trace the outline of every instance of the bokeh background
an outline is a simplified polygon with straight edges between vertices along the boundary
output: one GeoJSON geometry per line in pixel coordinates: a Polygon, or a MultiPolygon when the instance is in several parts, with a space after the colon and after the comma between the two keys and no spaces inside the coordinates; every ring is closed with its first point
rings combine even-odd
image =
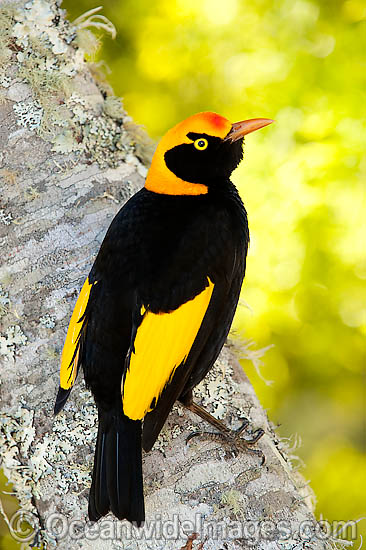
{"type": "MultiPolygon", "coordinates": [[[[294,452],[299,456],[298,466],[317,496],[317,516],[332,520],[358,519],[366,516],[365,493],[365,316],[366,297],[365,218],[366,144],[366,3],[362,0],[133,0],[104,0],[103,13],[115,24],[118,34],[115,40],[105,37],[99,52],[91,51],[92,61],[104,60],[109,68],[108,80],[117,95],[123,96],[125,109],[156,140],[178,121],[198,111],[213,110],[234,121],[256,117],[274,118],[277,123],[247,137],[244,161],[233,176],[247,208],[251,231],[251,243],[242,300],[235,322],[235,337],[253,340],[255,350],[270,347],[263,356],[260,374],[248,360],[242,363],[272,421],[280,426],[278,432],[292,444],[303,442],[294,452]]],[[[63,0],[71,20],[99,4],[88,0],[63,0]]],[[[361,520],[360,532],[366,533],[366,520],[361,520]]]]}

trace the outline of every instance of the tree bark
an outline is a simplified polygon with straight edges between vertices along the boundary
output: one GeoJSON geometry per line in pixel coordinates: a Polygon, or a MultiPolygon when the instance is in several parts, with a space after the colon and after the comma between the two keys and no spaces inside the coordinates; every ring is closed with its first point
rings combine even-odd
{"type": "Polygon", "coordinates": [[[79,30],[66,21],[58,5],[50,0],[20,1],[0,5],[0,236],[2,264],[0,270],[1,464],[16,493],[25,516],[34,525],[34,535],[20,534],[19,516],[9,520],[15,535],[25,543],[33,539],[48,548],[159,549],[200,548],[211,550],[242,548],[323,548],[326,542],[320,540],[312,509],[312,493],[303,478],[295,470],[283,443],[276,435],[232,351],[224,349],[217,364],[196,392],[197,399],[232,428],[239,427],[242,416],[250,419],[253,428],[263,427],[266,433],[256,446],[267,457],[263,467],[259,456],[249,452],[236,454],[216,436],[187,439],[191,432],[211,429],[201,420],[177,405],[153,450],[143,458],[146,505],[145,531],[108,517],[90,529],[87,523],[87,504],[96,435],[96,408],[80,376],[64,411],[55,419],[52,412],[58,384],[59,358],[74,303],[110,222],[123,203],[142,186],[146,170],[140,160],[144,154],[144,141],[104,82],[94,78],[95,70],[85,62],[79,30]]]}

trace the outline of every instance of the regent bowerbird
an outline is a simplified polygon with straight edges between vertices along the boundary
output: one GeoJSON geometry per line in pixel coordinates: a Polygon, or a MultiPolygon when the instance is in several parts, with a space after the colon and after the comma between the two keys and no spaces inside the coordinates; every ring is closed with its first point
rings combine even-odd
{"type": "Polygon", "coordinates": [[[230,176],[242,159],[244,135],[274,122],[269,119],[252,119],[232,124],[225,118],[213,112],[203,112],[192,116],[172,128],[161,140],[153,157],[144,187],[123,206],[110,225],[91,270],[82,288],[71,318],[61,359],[60,386],[55,405],[55,414],[63,408],[81,366],[87,387],[92,391],[98,410],[99,423],[89,504],[89,518],[94,521],[111,511],[118,518],[141,524],[145,518],[142,470],[142,448],[148,452],[153,446],[175,401],[179,401],[220,429],[220,423],[192,400],[192,390],[204,377],[217,359],[227,337],[237,305],[245,271],[249,234],[246,211],[230,176]]]}

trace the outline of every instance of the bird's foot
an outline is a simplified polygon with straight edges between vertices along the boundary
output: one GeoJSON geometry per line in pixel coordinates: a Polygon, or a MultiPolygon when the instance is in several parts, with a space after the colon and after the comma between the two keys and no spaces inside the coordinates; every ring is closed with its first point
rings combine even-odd
{"type": "Polygon", "coordinates": [[[261,458],[261,465],[265,464],[265,454],[259,449],[254,449],[252,448],[264,434],[264,430],[260,428],[253,433],[250,438],[245,438],[241,436],[247,431],[250,426],[249,420],[245,418],[240,428],[236,430],[232,430],[228,428],[219,420],[214,417],[202,407],[193,402],[185,405],[187,408],[208,422],[216,428],[219,432],[195,432],[189,435],[186,441],[188,443],[193,437],[199,437],[223,441],[231,446],[236,457],[240,451],[248,452],[261,458]]]}

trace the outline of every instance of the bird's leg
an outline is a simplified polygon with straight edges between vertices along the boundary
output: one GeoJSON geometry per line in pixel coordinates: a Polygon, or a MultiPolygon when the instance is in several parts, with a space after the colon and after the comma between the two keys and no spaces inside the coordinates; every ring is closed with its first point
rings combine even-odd
{"type": "Polygon", "coordinates": [[[180,401],[186,408],[199,416],[217,429],[219,433],[215,434],[208,432],[199,432],[191,434],[187,439],[187,442],[194,437],[199,436],[204,436],[217,438],[218,436],[233,446],[237,453],[239,449],[243,449],[261,457],[263,465],[265,457],[262,451],[250,448],[256,443],[257,443],[264,433],[264,429],[258,429],[250,440],[239,437],[249,428],[249,420],[245,419],[239,429],[235,430],[230,429],[204,409],[204,408],[193,401],[192,390],[190,392],[180,397],[180,401]]]}

